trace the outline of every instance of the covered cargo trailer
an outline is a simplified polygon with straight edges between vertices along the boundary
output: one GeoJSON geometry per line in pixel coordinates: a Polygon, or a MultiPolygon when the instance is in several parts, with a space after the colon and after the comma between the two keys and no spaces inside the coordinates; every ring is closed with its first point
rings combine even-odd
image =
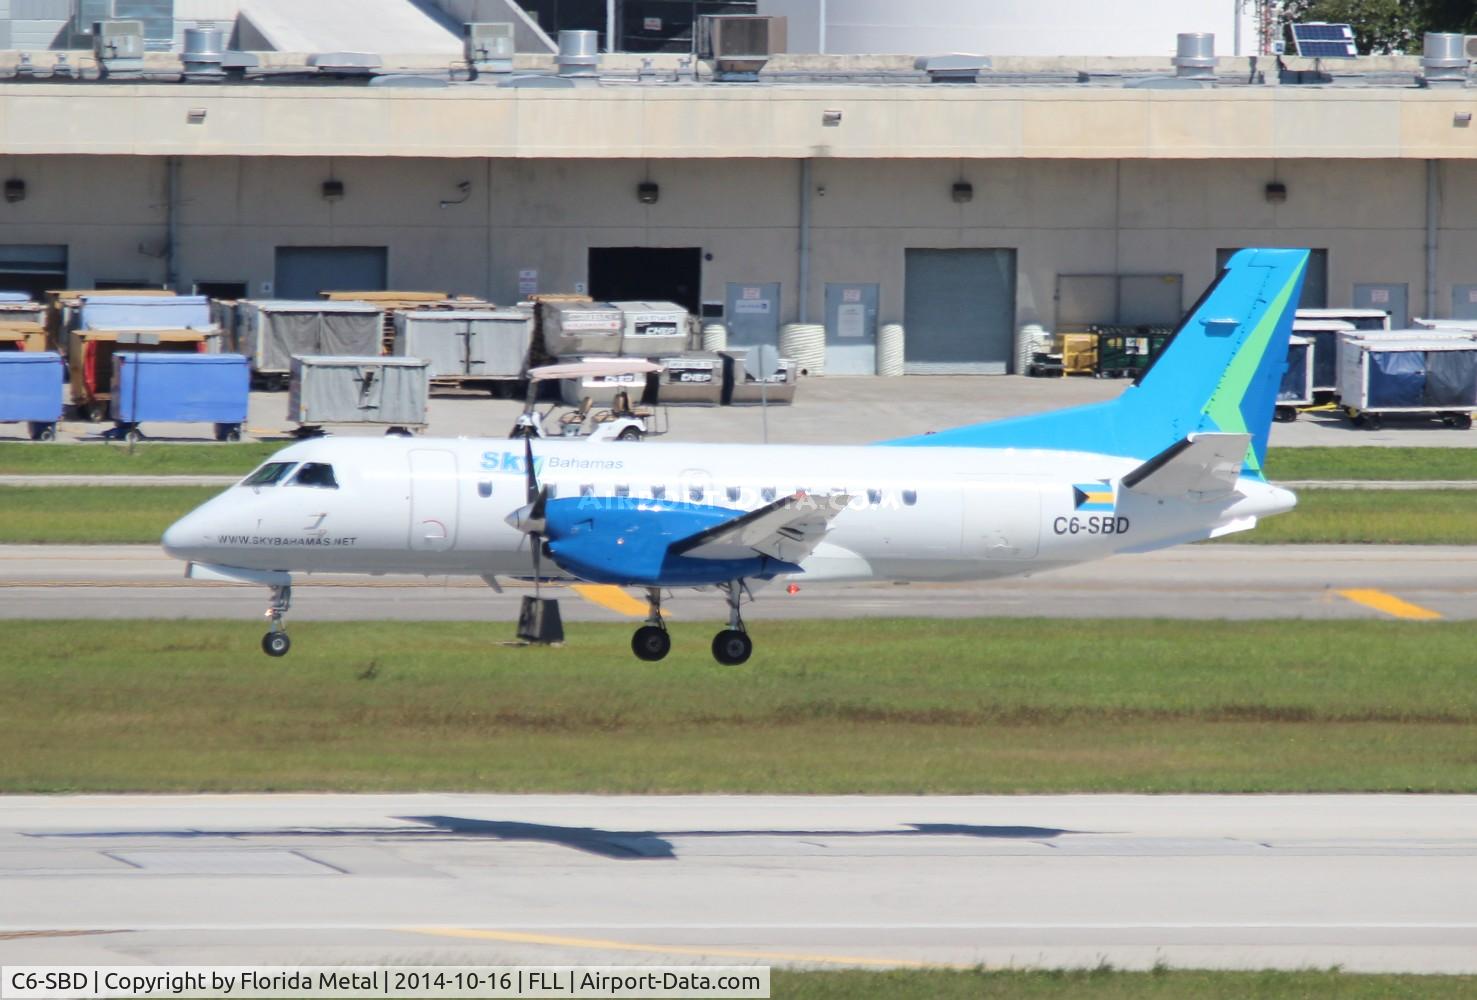
{"type": "Polygon", "coordinates": [[[1094,374],[1101,378],[1133,378],[1143,373],[1163,351],[1173,334],[1173,330],[1165,327],[1108,325],[1095,325],[1090,330],[1097,335],[1097,354],[1094,374]]]}
{"type": "Polygon", "coordinates": [[[233,354],[140,353],[120,350],[114,357],[110,410],[115,423],[114,435],[136,441],[141,435],[138,425],[144,422],[186,423],[211,423],[217,441],[238,441],[247,416],[250,373],[245,357],[233,354]]]}
{"type": "Polygon", "coordinates": [[[1311,341],[1312,385],[1315,400],[1325,402],[1336,397],[1338,385],[1339,347],[1342,335],[1360,332],[1353,324],[1345,320],[1313,319],[1295,318],[1292,333],[1311,341]]]}
{"type": "Polygon", "coordinates": [[[658,358],[658,362],[664,370],[657,377],[658,386],[656,402],[662,405],[691,405],[716,406],[722,404],[724,388],[724,360],[718,353],[692,353],[658,358]]]}
{"type": "Polygon", "coordinates": [[[419,310],[396,313],[393,356],[422,358],[429,362],[431,379],[452,383],[517,381],[525,375],[533,332],[533,316],[530,310],[513,308],[478,310],[419,310]]]}
{"type": "Polygon", "coordinates": [[[237,336],[239,352],[248,358],[254,377],[263,384],[280,388],[291,374],[293,356],[362,358],[381,355],[383,312],[376,305],[354,301],[243,300],[237,306],[237,336]]]}
{"type": "Polygon", "coordinates": [[[1439,418],[1451,427],[1470,428],[1472,411],[1477,408],[1477,339],[1462,337],[1433,337],[1424,339],[1371,333],[1361,337],[1349,337],[1344,340],[1340,363],[1339,391],[1341,405],[1354,424],[1377,430],[1386,415],[1399,414],[1439,418]]]}
{"type": "Polygon", "coordinates": [[[624,316],[619,309],[609,303],[555,300],[539,302],[544,349],[550,356],[560,358],[590,354],[619,355],[624,316]]]}
{"type": "Polygon", "coordinates": [[[624,392],[633,403],[643,399],[649,372],[632,371],[632,364],[623,358],[594,356],[590,357],[561,359],[561,364],[578,364],[590,366],[574,377],[560,379],[561,400],[568,406],[582,406],[585,399],[589,399],[592,406],[609,407],[615,400],[617,393],[624,392]],[[599,371],[606,366],[610,368],[609,372],[599,371]]]}
{"type": "Polygon", "coordinates": [[[1310,338],[1292,335],[1289,339],[1287,365],[1279,389],[1274,414],[1277,421],[1290,422],[1297,419],[1299,408],[1312,405],[1314,397],[1313,383],[1314,353],[1314,343],[1310,338]]]}
{"type": "Polygon", "coordinates": [[[799,372],[797,362],[786,358],[778,358],[778,371],[766,380],[757,379],[747,368],[748,349],[742,348],[730,348],[720,353],[724,360],[724,383],[723,404],[728,405],[790,405],[794,400],[799,372]]]}
{"type": "Polygon", "coordinates": [[[211,313],[210,300],[204,296],[138,296],[114,293],[82,296],[79,317],[79,328],[84,329],[201,329],[215,326],[211,313]]]}
{"type": "Polygon", "coordinates": [[[324,425],[363,425],[388,427],[388,433],[410,434],[411,429],[426,426],[431,364],[423,359],[366,355],[358,357],[326,356],[296,356],[292,358],[287,418],[300,424],[299,435],[308,436],[319,433],[324,425]]]}
{"type": "Polygon", "coordinates": [[[150,353],[192,353],[203,354],[207,352],[207,330],[76,330],[73,335],[67,357],[70,386],[69,402],[81,417],[98,422],[108,415],[113,379],[113,355],[119,351],[150,353]]]}
{"type": "Polygon", "coordinates": [[[1383,310],[1360,308],[1298,308],[1295,313],[1295,320],[1330,321],[1347,322],[1357,330],[1368,331],[1389,330],[1391,326],[1391,318],[1389,313],[1383,310]]]}
{"type": "Polygon", "coordinates": [[[56,426],[62,415],[63,368],[61,356],[54,352],[0,352],[0,423],[26,423],[31,440],[49,441],[55,438],[56,426]]]}
{"type": "Polygon", "coordinates": [[[619,301],[610,303],[622,313],[622,334],[619,349],[621,354],[629,356],[651,357],[685,351],[689,343],[689,313],[681,306],[671,302],[619,301]]]}

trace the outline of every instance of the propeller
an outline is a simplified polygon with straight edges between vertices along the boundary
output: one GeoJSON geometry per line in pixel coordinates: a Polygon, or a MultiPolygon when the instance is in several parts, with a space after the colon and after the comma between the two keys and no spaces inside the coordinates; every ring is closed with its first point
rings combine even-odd
{"type": "Polygon", "coordinates": [[[540,594],[541,578],[541,562],[544,539],[543,533],[547,526],[546,511],[548,496],[547,489],[540,487],[536,477],[531,439],[525,437],[525,454],[524,459],[526,486],[526,504],[508,516],[507,523],[529,536],[536,596],[540,594]]]}

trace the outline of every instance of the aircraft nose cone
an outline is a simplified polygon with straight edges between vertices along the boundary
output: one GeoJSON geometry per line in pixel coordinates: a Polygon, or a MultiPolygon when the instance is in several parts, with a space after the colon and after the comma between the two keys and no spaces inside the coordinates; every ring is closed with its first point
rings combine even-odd
{"type": "Polygon", "coordinates": [[[192,513],[183,517],[170,526],[164,533],[161,539],[162,546],[167,554],[177,559],[188,560],[192,558],[192,553],[199,549],[203,541],[199,519],[192,513]]]}

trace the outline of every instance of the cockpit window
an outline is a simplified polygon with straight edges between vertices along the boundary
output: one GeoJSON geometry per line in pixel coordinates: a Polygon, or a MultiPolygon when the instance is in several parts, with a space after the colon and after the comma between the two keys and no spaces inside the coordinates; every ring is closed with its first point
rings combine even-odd
{"type": "Polygon", "coordinates": [[[283,480],[296,464],[291,462],[273,462],[262,466],[243,481],[241,485],[256,487],[275,485],[283,480]]]}
{"type": "Polygon", "coordinates": [[[300,468],[292,481],[291,485],[331,489],[337,489],[338,485],[331,465],[320,463],[304,463],[300,468]]]}

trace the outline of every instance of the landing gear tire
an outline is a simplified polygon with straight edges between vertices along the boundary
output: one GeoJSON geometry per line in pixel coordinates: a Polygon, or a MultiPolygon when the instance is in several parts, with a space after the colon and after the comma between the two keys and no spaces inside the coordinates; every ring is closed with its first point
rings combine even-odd
{"type": "Polygon", "coordinates": [[[265,633],[262,639],[261,645],[264,653],[273,657],[281,657],[286,655],[291,647],[291,641],[287,633],[279,631],[265,633]]]}
{"type": "Polygon", "coordinates": [[[735,629],[729,629],[716,634],[712,644],[712,652],[715,659],[721,664],[728,666],[742,665],[750,658],[753,648],[753,643],[746,633],[735,629]]]}
{"type": "Polygon", "coordinates": [[[671,650],[671,638],[665,629],[652,625],[646,625],[636,631],[632,640],[632,648],[635,655],[643,661],[654,662],[664,659],[671,650]]]}

